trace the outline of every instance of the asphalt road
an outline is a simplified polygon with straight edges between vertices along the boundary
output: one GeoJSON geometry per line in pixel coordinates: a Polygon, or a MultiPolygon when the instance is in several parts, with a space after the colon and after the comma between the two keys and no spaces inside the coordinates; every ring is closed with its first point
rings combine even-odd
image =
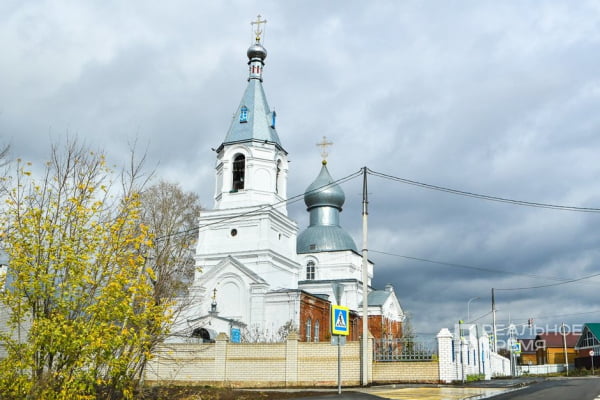
{"type": "Polygon", "coordinates": [[[527,387],[523,389],[491,397],[488,399],[499,400],[595,400],[600,400],[600,379],[595,377],[588,378],[552,378],[536,384],[527,387]]]}

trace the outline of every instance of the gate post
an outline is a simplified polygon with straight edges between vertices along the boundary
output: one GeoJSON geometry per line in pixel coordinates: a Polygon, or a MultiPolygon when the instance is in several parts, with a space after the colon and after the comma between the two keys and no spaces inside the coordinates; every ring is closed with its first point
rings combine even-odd
{"type": "Polygon", "coordinates": [[[455,378],[455,371],[454,364],[452,360],[452,345],[453,335],[447,328],[443,328],[436,336],[438,343],[439,381],[446,383],[452,382],[455,378]]]}

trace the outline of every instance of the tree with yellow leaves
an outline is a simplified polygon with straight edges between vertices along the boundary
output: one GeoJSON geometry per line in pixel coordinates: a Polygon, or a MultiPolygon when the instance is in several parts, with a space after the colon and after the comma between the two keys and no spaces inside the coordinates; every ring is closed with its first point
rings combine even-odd
{"type": "MultiPolygon", "coordinates": [[[[10,261],[8,270],[1,280],[0,310],[7,318],[6,328],[0,333],[0,346],[7,356],[0,361],[0,399],[56,399],[131,398],[151,352],[154,337],[169,327],[169,302],[156,302],[153,293],[154,272],[146,263],[145,251],[153,244],[153,237],[141,220],[140,197],[136,174],[129,174],[126,184],[114,185],[127,174],[118,175],[106,166],[104,156],[90,151],[73,140],[62,150],[54,147],[41,179],[36,179],[31,171],[34,166],[17,161],[17,171],[6,197],[5,211],[1,216],[4,233],[4,247],[10,261]]],[[[136,166],[129,171],[140,171],[136,166]]]]}

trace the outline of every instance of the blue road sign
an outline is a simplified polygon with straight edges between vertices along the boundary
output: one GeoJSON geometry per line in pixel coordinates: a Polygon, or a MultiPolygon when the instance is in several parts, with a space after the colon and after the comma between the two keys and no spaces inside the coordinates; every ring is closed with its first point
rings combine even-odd
{"type": "Polygon", "coordinates": [[[346,336],[349,335],[349,308],[342,306],[332,305],[331,312],[332,319],[331,324],[331,333],[334,335],[342,335],[346,336]]]}
{"type": "Polygon", "coordinates": [[[239,328],[231,328],[231,342],[234,343],[240,343],[241,341],[241,332],[239,328]]]}

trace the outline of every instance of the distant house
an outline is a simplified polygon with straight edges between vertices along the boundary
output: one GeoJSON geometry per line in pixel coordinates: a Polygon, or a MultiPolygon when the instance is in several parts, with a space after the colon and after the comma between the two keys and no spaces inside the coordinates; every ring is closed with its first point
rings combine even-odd
{"type": "Polygon", "coordinates": [[[521,345],[521,351],[519,359],[519,363],[522,365],[537,365],[537,351],[536,342],[534,338],[530,338],[528,339],[518,339],[518,341],[521,345]]]}
{"type": "Polygon", "coordinates": [[[577,351],[577,356],[575,360],[575,366],[578,368],[585,368],[590,369],[592,366],[592,355],[589,351],[593,351],[593,362],[596,367],[600,361],[600,323],[586,323],[578,340],[575,346],[575,350],[577,351]]]}
{"type": "Polygon", "coordinates": [[[569,364],[573,364],[578,352],[575,351],[575,346],[581,334],[572,332],[564,334],[557,332],[550,332],[537,335],[535,339],[537,365],[548,364],[565,364],[565,340],[566,342],[566,347],[568,360],[569,364]]]}

